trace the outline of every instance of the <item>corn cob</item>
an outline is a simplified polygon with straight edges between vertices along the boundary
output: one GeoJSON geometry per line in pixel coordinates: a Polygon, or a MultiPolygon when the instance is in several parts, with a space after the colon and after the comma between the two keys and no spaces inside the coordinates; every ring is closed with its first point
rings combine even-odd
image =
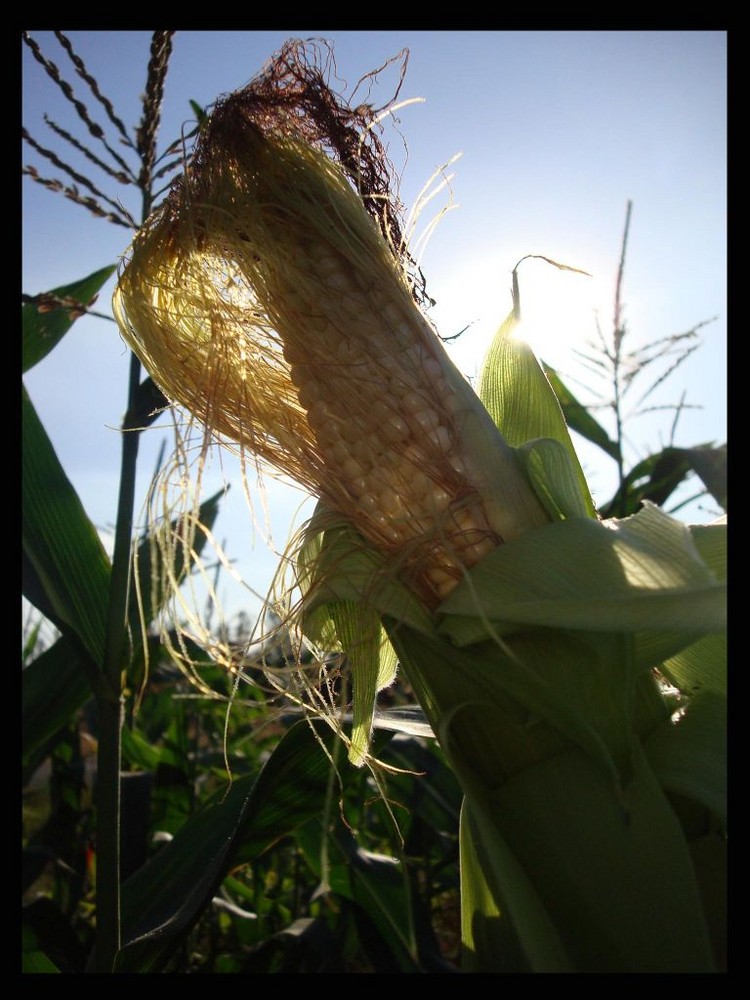
{"type": "Polygon", "coordinates": [[[288,131],[260,130],[231,97],[216,109],[181,185],[136,237],[114,295],[114,310],[124,336],[165,393],[201,419],[206,427],[290,475],[351,521],[368,542],[397,561],[399,569],[434,607],[450,592],[465,571],[497,545],[548,520],[509,449],[416,304],[406,276],[343,171],[326,153],[288,131]]]}

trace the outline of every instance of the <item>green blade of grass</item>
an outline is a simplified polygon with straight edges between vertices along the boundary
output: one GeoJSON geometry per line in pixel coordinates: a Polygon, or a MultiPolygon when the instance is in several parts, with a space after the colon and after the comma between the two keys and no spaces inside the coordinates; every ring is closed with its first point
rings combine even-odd
{"type": "Polygon", "coordinates": [[[103,661],[110,577],[110,562],[99,537],[62,467],[28,394],[23,390],[22,530],[23,550],[43,588],[48,603],[57,618],[77,635],[94,662],[101,665],[103,661]]]}
{"type": "MultiPolygon", "coordinates": [[[[40,312],[37,303],[28,302],[22,306],[22,325],[23,335],[22,358],[22,370],[24,374],[48,354],[69,330],[75,320],[71,318],[71,310],[63,307],[54,308],[46,312],[40,312]]],[[[116,269],[115,264],[96,271],[85,278],[67,285],[53,289],[47,294],[61,300],[68,299],[84,304],[88,303],[100,290],[116,269]]]]}

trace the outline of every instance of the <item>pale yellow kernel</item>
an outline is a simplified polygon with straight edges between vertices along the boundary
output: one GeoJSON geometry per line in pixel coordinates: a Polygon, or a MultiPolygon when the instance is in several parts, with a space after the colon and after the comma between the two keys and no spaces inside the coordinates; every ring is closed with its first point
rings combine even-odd
{"type": "Polygon", "coordinates": [[[333,272],[326,275],[326,284],[328,288],[333,288],[335,291],[350,294],[357,292],[357,286],[353,281],[351,277],[342,270],[338,270],[337,272],[333,272]]]}
{"type": "Polygon", "coordinates": [[[439,487],[433,485],[433,487],[427,498],[433,510],[442,511],[449,505],[451,498],[447,492],[439,487]]]}
{"type": "Polygon", "coordinates": [[[347,457],[342,463],[341,468],[342,472],[346,479],[351,480],[357,479],[362,477],[364,471],[359,463],[353,457],[347,457]]]}
{"type": "Polygon", "coordinates": [[[284,341],[282,350],[284,358],[289,364],[291,366],[303,359],[304,355],[303,353],[296,344],[284,341]]]}
{"type": "Polygon", "coordinates": [[[497,547],[489,537],[475,543],[466,549],[465,556],[470,565],[474,565],[478,562],[491,551],[497,547]]]}
{"type": "Polygon", "coordinates": [[[438,449],[444,452],[449,452],[451,448],[451,438],[449,432],[446,427],[440,425],[428,433],[429,438],[438,449]]]}
{"type": "Polygon", "coordinates": [[[356,445],[362,438],[363,431],[357,422],[353,420],[344,418],[339,425],[340,435],[348,444],[351,451],[353,452],[356,445]]]}
{"type": "Polygon", "coordinates": [[[439,421],[436,411],[428,407],[413,414],[413,420],[419,430],[425,433],[433,432],[439,427],[439,421]]]}
{"type": "Polygon", "coordinates": [[[343,441],[337,440],[336,442],[330,450],[330,456],[333,461],[341,465],[350,457],[350,453],[343,441]]]}
{"type": "Polygon", "coordinates": [[[434,483],[427,475],[417,468],[410,478],[410,482],[411,492],[414,497],[421,499],[433,490],[434,483]]]}
{"type": "Polygon", "coordinates": [[[448,454],[448,460],[451,468],[462,478],[466,478],[467,474],[467,467],[463,459],[455,449],[447,448],[448,454]]]}
{"type": "Polygon", "coordinates": [[[384,438],[388,441],[394,443],[407,440],[410,435],[410,430],[407,423],[399,416],[393,415],[384,422],[381,429],[384,438]]]}
{"type": "Polygon", "coordinates": [[[366,468],[371,467],[373,461],[377,458],[379,449],[376,449],[370,437],[360,436],[352,442],[351,451],[354,458],[366,468]]]}
{"type": "Polygon", "coordinates": [[[342,267],[341,259],[324,250],[318,256],[314,256],[313,269],[320,275],[327,275],[339,272],[342,267]]]}
{"type": "Polygon", "coordinates": [[[447,572],[443,569],[439,567],[432,567],[426,571],[427,578],[436,590],[439,596],[444,597],[455,587],[458,581],[457,577],[447,572]]]}
{"type": "Polygon", "coordinates": [[[328,319],[322,314],[318,313],[305,316],[305,328],[314,332],[317,338],[321,339],[330,335],[335,335],[335,328],[331,326],[328,319]]]}
{"type": "Polygon", "coordinates": [[[412,391],[406,391],[401,398],[401,404],[405,412],[410,413],[415,413],[424,409],[425,405],[424,397],[419,393],[412,391]]]}
{"type": "Polygon", "coordinates": [[[392,414],[392,407],[388,405],[382,400],[376,400],[374,404],[369,409],[367,415],[368,423],[372,426],[378,427],[390,418],[392,414]]]}
{"type": "Polygon", "coordinates": [[[368,310],[368,305],[366,297],[361,292],[350,292],[341,298],[340,304],[343,309],[353,317],[365,316],[369,315],[368,310]]]}
{"type": "Polygon", "coordinates": [[[298,367],[297,374],[299,381],[292,376],[292,379],[299,388],[298,397],[302,406],[309,410],[321,399],[322,389],[320,385],[316,380],[306,377],[298,367]]]}
{"type": "Polygon", "coordinates": [[[369,484],[366,478],[362,476],[363,477],[356,477],[348,481],[347,485],[351,493],[357,498],[364,496],[370,489],[369,484]]]}
{"type": "Polygon", "coordinates": [[[378,494],[380,509],[382,514],[390,518],[403,518],[406,514],[406,510],[402,501],[399,495],[391,489],[385,489],[378,494]]]}
{"type": "Polygon", "coordinates": [[[415,342],[415,334],[412,325],[403,320],[394,330],[404,351],[404,357],[417,362],[423,359],[423,347],[415,342]]]}
{"type": "Polygon", "coordinates": [[[446,599],[455,588],[458,581],[455,579],[451,579],[450,581],[443,584],[439,584],[435,585],[435,590],[439,599],[446,599]]]}
{"type": "Polygon", "coordinates": [[[377,515],[372,518],[380,533],[392,544],[402,544],[404,540],[404,533],[390,520],[384,516],[377,515]]]}
{"type": "Polygon", "coordinates": [[[414,414],[414,419],[416,423],[426,431],[432,430],[437,427],[439,422],[437,413],[428,406],[414,414]]]}
{"type": "Polygon", "coordinates": [[[371,492],[360,496],[360,503],[363,509],[370,514],[375,515],[379,513],[379,503],[377,498],[371,492]]]}
{"type": "Polygon", "coordinates": [[[308,419],[310,423],[316,430],[330,423],[332,419],[333,415],[329,406],[324,400],[320,397],[310,400],[308,407],[308,419]]]}
{"type": "Polygon", "coordinates": [[[477,530],[479,526],[475,513],[470,507],[464,506],[456,510],[453,514],[454,520],[459,528],[464,531],[468,531],[477,530]]]}

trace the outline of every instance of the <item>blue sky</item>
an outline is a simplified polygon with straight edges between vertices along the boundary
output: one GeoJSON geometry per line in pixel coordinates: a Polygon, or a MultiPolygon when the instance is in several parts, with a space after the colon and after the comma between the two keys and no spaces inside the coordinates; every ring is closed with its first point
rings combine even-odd
{"type": "MultiPolygon", "coordinates": [[[[401,98],[424,98],[398,112],[398,131],[389,131],[391,157],[402,172],[401,198],[409,208],[432,173],[460,152],[450,171],[453,209],[444,216],[427,245],[421,263],[437,305],[430,315],[444,336],[469,326],[453,353],[465,374],[475,376],[490,337],[510,309],[510,271],[525,254],[541,254],[591,272],[593,279],[561,274],[539,261],[526,261],[520,273],[525,315],[546,333],[538,349],[588,399],[578,380],[591,382],[572,352],[594,333],[595,312],[605,333],[610,331],[615,278],[627,200],[634,202],[624,288],[625,316],[632,346],[687,330],[716,316],[702,331],[704,344],[650,402],[668,407],[682,396],[697,408],[682,415],[673,443],[685,446],[726,439],[726,142],[726,36],[723,32],[685,31],[663,32],[322,31],[311,28],[284,31],[176,32],[167,82],[160,139],[171,142],[190,121],[190,99],[206,107],[220,94],[244,85],[288,37],[325,37],[332,43],[342,88],[350,94],[357,79],[406,47],[411,55],[401,98]]],[[[128,356],[114,325],[87,317],[26,378],[26,385],[61,459],[93,521],[105,532],[115,519],[119,452],[118,427],[126,404],[128,356]]],[[[127,230],[97,219],[62,197],[23,180],[23,291],[32,294],[65,284],[119,259],[130,241],[127,230]]],[[[129,129],[139,122],[150,32],[73,31],[70,40],[129,129]]],[[[255,589],[265,591],[276,562],[251,524],[239,485],[235,482],[216,528],[240,574],[255,589]]],[[[56,88],[23,47],[23,121],[42,144],[63,148],[42,121],[45,112],[82,139],[86,136],[56,88]]],[[[668,441],[673,415],[664,409],[630,423],[628,465],[668,441]]],[[[283,547],[299,494],[268,488],[274,544],[283,547]]],[[[165,430],[160,423],[143,435],[137,505],[142,502],[165,430]]],[[[595,499],[604,502],[612,492],[614,470],[588,450],[581,453],[595,499]]],[[[51,32],[31,33],[87,102],[90,98],[51,32]]],[[[137,192],[101,179],[105,189],[139,214],[137,192]]],[[[253,603],[225,578],[222,597],[230,611],[253,603]]],[[[384,105],[397,79],[391,69],[370,99],[384,105]]],[[[26,147],[23,158],[49,177],[58,173],[26,147]]],[[[691,507],[694,520],[710,520],[713,507],[691,507]]],[[[445,201],[438,196],[421,216],[425,224],[445,201]]],[[[103,291],[97,307],[108,312],[111,285],[103,291]]]]}

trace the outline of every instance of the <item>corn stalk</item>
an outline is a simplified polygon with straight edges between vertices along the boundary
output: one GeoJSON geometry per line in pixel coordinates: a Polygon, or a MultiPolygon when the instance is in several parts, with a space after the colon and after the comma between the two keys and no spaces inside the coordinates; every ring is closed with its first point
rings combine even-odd
{"type": "Polygon", "coordinates": [[[289,45],[255,82],[218,104],[202,128],[191,163],[178,186],[137,235],[120,275],[113,308],[124,336],[166,395],[203,421],[208,432],[292,475],[321,499],[298,558],[296,586],[304,593],[301,627],[312,640],[335,637],[354,667],[354,730],[346,737],[353,764],[365,762],[377,689],[391,679],[394,650],[466,793],[461,826],[464,968],[473,971],[714,971],[722,935],[710,931],[704,874],[721,867],[724,819],[722,745],[726,688],[721,657],[725,610],[723,571],[724,525],[691,530],[651,506],[623,522],[598,520],[556,398],[532,354],[513,338],[514,313],[499,330],[476,394],[452,364],[418,304],[419,287],[404,248],[371,108],[350,109],[336,100],[307,49],[289,45]]]}

